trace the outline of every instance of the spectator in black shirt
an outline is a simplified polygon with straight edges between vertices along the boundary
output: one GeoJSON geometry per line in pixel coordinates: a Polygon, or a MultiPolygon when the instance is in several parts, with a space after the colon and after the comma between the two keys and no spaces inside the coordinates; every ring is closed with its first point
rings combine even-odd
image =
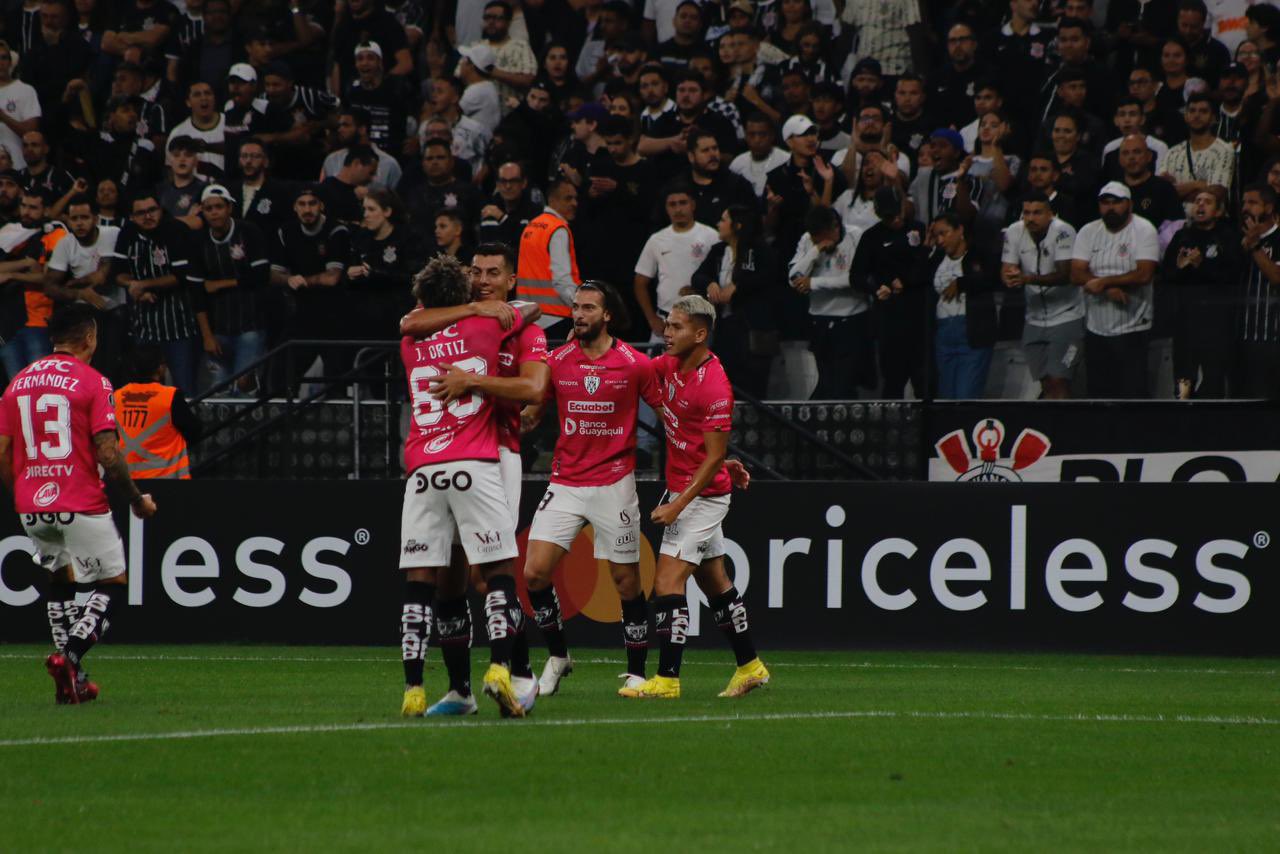
{"type": "Polygon", "coordinates": [[[480,211],[481,220],[478,231],[478,243],[501,243],[513,247],[518,246],[520,237],[529,221],[541,214],[544,206],[535,202],[530,195],[523,165],[515,160],[500,164],[496,171],[495,192],[480,211]]]}
{"type": "Polygon", "coordinates": [[[355,78],[355,49],[357,45],[371,42],[380,45],[385,74],[392,77],[404,77],[413,71],[413,62],[404,28],[396,18],[373,0],[348,0],[346,12],[335,21],[333,67],[330,73],[330,91],[337,92],[344,91],[346,85],[355,78]]]}
{"type": "MultiPolygon", "coordinates": [[[[775,247],[781,258],[792,258],[802,235],[807,211],[814,206],[830,207],[846,186],[843,175],[825,162],[818,152],[818,128],[807,116],[791,116],[784,124],[782,130],[783,140],[791,155],[788,161],[770,172],[766,180],[766,197],[768,205],[768,226],[776,236],[775,247]]],[[[798,301],[807,315],[807,301],[802,299],[798,301]]]]}
{"type": "Polygon", "coordinates": [[[1077,199],[1092,199],[1099,182],[1098,155],[1081,147],[1081,115],[1073,110],[1058,114],[1053,120],[1050,132],[1050,140],[1060,175],[1060,186],[1077,199]]]}
{"type": "Polygon", "coordinates": [[[884,186],[877,190],[874,199],[874,209],[879,221],[864,232],[856,250],[850,275],[852,285],[871,295],[877,324],[881,387],[880,396],[887,399],[903,399],[908,380],[917,399],[926,397],[930,346],[926,338],[929,327],[929,281],[923,273],[927,253],[924,224],[906,219],[905,199],[896,187],[884,186]]]}
{"type": "Polygon", "coordinates": [[[189,264],[191,230],[165,215],[154,192],[143,190],[134,194],[131,204],[131,219],[119,235],[112,258],[116,283],[127,289],[134,343],[161,346],[176,385],[189,395],[196,391],[201,341],[198,332],[196,313],[191,303],[186,275],[189,264]]]}
{"type": "Polygon", "coordinates": [[[381,56],[369,49],[369,45],[361,44],[356,47],[355,64],[356,76],[345,89],[342,100],[346,106],[361,108],[370,116],[369,136],[372,143],[396,156],[412,153],[405,146],[407,117],[416,110],[403,83],[403,78],[385,75],[381,56]]]}
{"type": "Polygon", "coordinates": [[[1173,328],[1175,393],[1179,399],[1226,397],[1227,377],[1233,361],[1236,290],[1244,264],[1239,232],[1223,222],[1225,207],[1219,194],[1209,189],[1195,194],[1192,216],[1187,225],[1175,233],[1164,255],[1162,267],[1162,282],[1173,287],[1175,307],[1173,328]]]}
{"type": "Polygon", "coordinates": [[[1119,151],[1119,160],[1124,182],[1129,188],[1132,200],[1132,209],[1134,214],[1145,218],[1158,229],[1167,222],[1184,219],[1185,213],[1173,184],[1167,180],[1154,176],[1152,170],[1152,156],[1143,136],[1133,134],[1122,141],[1119,151]]]}
{"type": "Polygon", "coordinates": [[[973,102],[978,81],[989,79],[990,71],[978,58],[979,46],[977,33],[971,23],[957,22],[947,31],[946,46],[948,61],[934,76],[929,97],[932,102],[941,105],[945,111],[944,120],[958,130],[976,119],[973,102]]]}
{"type": "MultiPolygon", "coordinates": [[[[433,242],[429,233],[438,212],[447,209],[457,210],[462,218],[469,236],[473,234],[479,220],[482,199],[474,184],[459,180],[455,174],[455,160],[448,144],[440,140],[430,140],[424,145],[422,159],[422,172],[426,180],[416,185],[409,195],[407,206],[409,220],[427,247],[433,242]]],[[[401,231],[408,227],[400,222],[401,231]]]]}
{"type": "Polygon", "coordinates": [[[91,176],[96,180],[110,179],[120,188],[128,191],[153,185],[157,179],[159,170],[159,158],[153,144],[147,139],[138,136],[137,129],[140,116],[141,99],[134,97],[111,98],[106,105],[106,119],[103,129],[99,132],[88,130],[74,132],[68,142],[69,162],[73,171],[91,176]]]}
{"type": "MultiPolygon", "coordinates": [[[[293,205],[293,218],[276,230],[273,249],[271,282],[285,289],[294,309],[287,337],[302,339],[335,339],[349,336],[345,306],[344,274],[350,259],[350,233],[347,226],[326,216],[324,202],[315,185],[308,185],[299,191],[293,205]]],[[[299,374],[305,373],[318,355],[327,374],[334,374],[350,361],[350,355],[339,350],[301,350],[295,359],[299,374]]]]}
{"type": "Polygon", "coordinates": [[[44,132],[36,130],[23,135],[22,139],[23,155],[27,165],[19,174],[24,188],[38,188],[49,202],[46,212],[51,219],[58,219],[72,196],[88,191],[88,184],[82,179],[75,179],[65,170],[51,164],[48,160],[50,150],[44,132]]]}
{"type": "Polygon", "coordinates": [[[355,337],[374,339],[389,339],[396,336],[398,320],[414,306],[410,291],[412,279],[422,266],[421,244],[404,225],[405,210],[399,198],[390,190],[375,188],[368,192],[363,202],[364,217],[359,230],[353,234],[350,266],[346,270],[350,299],[350,328],[355,337]]]}
{"type": "Polygon", "coordinates": [[[696,220],[715,228],[728,207],[735,205],[757,206],[757,198],[750,183],[730,170],[725,162],[716,137],[711,133],[700,128],[693,128],[687,137],[687,157],[689,169],[682,182],[690,187],[695,203],[696,220]]]}
{"type": "Polygon", "coordinates": [[[90,49],[86,42],[68,29],[71,21],[69,6],[62,0],[43,0],[38,4],[39,22],[33,33],[33,43],[25,49],[19,71],[21,78],[36,90],[47,127],[53,129],[54,143],[58,142],[69,119],[69,114],[63,97],[68,94],[68,87],[74,80],[83,84],[82,78],[87,74],[92,57],[90,49]]]}
{"type": "Polygon", "coordinates": [[[470,266],[473,246],[464,240],[464,224],[456,210],[443,210],[435,216],[434,236],[437,253],[448,255],[457,259],[466,266],[470,266]]]}
{"type": "Polygon", "coordinates": [[[233,215],[238,219],[255,224],[265,235],[274,235],[279,227],[290,217],[289,206],[296,193],[289,185],[269,175],[271,160],[266,147],[257,137],[250,137],[241,142],[238,158],[240,180],[227,187],[236,201],[233,215]]]}
{"type": "MultiPolygon", "coordinates": [[[[708,55],[708,48],[702,36],[704,25],[702,11],[698,0],[683,0],[676,8],[673,18],[674,29],[672,38],[657,45],[656,57],[661,63],[674,69],[685,68],[693,56],[708,55]]],[[[652,26],[646,18],[645,27],[647,32],[652,26]]],[[[651,42],[654,37],[648,36],[651,42]]]]}
{"type": "Polygon", "coordinates": [[[168,150],[169,177],[156,187],[156,195],[166,214],[194,230],[204,228],[204,222],[200,215],[200,200],[204,189],[210,184],[199,178],[196,171],[202,145],[199,140],[188,136],[180,136],[173,139],[168,150]]]}
{"type": "Polygon", "coordinates": [[[176,79],[170,80],[182,91],[188,91],[191,84],[198,81],[206,82],[215,87],[215,96],[219,102],[227,96],[225,85],[229,71],[233,65],[247,61],[247,55],[240,39],[233,29],[229,0],[206,0],[203,13],[205,25],[204,32],[182,54],[176,67],[176,79]]]}
{"type": "Polygon", "coordinates": [[[377,168],[377,156],[371,147],[364,145],[354,145],[349,148],[344,160],[342,169],[337,174],[326,179],[319,186],[318,193],[324,201],[326,213],[338,221],[350,224],[359,223],[363,218],[361,201],[369,190],[377,168]]]}
{"type": "MultiPolygon", "coordinates": [[[[163,150],[165,139],[171,129],[171,117],[161,100],[149,101],[142,94],[147,90],[146,73],[139,63],[126,60],[116,67],[113,79],[112,96],[136,97],[140,99],[140,118],[137,130],[139,135],[150,140],[157,150],[163,150]]],[[[137,51],[131,47],[130,53],[137,51]]]]}
{"type": "Polygon", "coordinates": [[[1231,60],[1230,53],[1222,43],[1211,36],[1207,23],[1208,11],[1204,0],[1179,0],[1175,28],[1185,43],[1188,53],[1188,71],[1193,76],[1205,80],[1211,89],[1217,87],[1222,72],[1231,60]]]}
{"type": "Polygon", "coordinates": [[[771,363],[778,348],[778,297],[788,289],[776,254],[766,240],[757,206],[752,205],[727,208],[717,225],[721,242],[714,245],[691,278],[691,288],[717,306],[716,351],[731,382],[759,398],[766,397],[771,363]]]}
{"type": "Polygon", "coordinates": [[[708,105],[714,94],[703,76],[692,70],[676,75],[675,101],[677,110],[663,116],[655,122],[649,132],[641,136],[638,146],[638,154],[655,159],[656,167],[663,178],[673,177],[681,171],[682,161],[687,151],[687,137],[691,129],[695,126],[714,135],[722,153],[727,155],[737,150],[737,133],[732,124],[722,116],[709,110],[708,105]]]}
{"type": "MultiPolygon", "coordinates": [[[[217,385],[246,369],[265,352],[265,311],[263,302],[270,275],[265,239],[255,225],[233,219],[234,201],[226,187],[216,184],[206,187],[201,196],[201,210],[208,227],[197,237],[187,276],[193,286],[193,303],[202,310],[198,317],[205,352],[208,356],[212,385],[217,385]]],[[[255,383],[251,374],[236,383],[240,391],[250,391],[255,383]]]]}
{"type": "Polygon", "coordinates": [[[918,159],[920,147],[927,141],[930,134],[939,124],[926,110],[926,95],[923,79],[914,73],[900,75],[895,85],[891,137],[893,144],[908,157],[914,171],[918,159]]]}
{"type": "Polygon", "coordinates": [[[106,54],[121,55],[130,47],[139,47],[149,52],[157,52],[163,47],[178,16],[177,9],[165,0],[133,0],[124,7],[116,30],[104,34],[101,49],[106,54]]]}
{"type": "Polygon", "coordinates": [[[1234,396],[1273,399],[1280,397],[1280,263],[1280,229],[1277,225],[1275,192],[1266,184],[1255,184],[1244,187],[1240,222],[1243,229],[1242,247],[1247,259],[1242,278],[1241,306],[1238,330],[1243,344],[1231,389],[1234,396]]]}
{"type": "Polygon", "coordinates": [[[273,61],[262,69],[263,93],[268,103],[266,111],[273,131],[260,140],[270,147],[280,176],[290,180],[311,180],[322,167],[322,150],[318,144],[322,133],[332,121],[338,100],[322,90],[296,85],[292,69],[284,61],[273,61]]]}
{"type": "Polygon", "coordinates": [[[1024,177],[1024,189],[1014,197],[1013,202],[1010,206],[1010,222],[1015,221],[1021,216],[1022,204],[1022,196],[1034,193],[1040,193],[1044,195],[1055,215],[1078,230],[1088,220],[1081,215],[1074,197],[1058,188],[1058,182],[1060,175],[1056,159],[1052,153],[1042,151],[1034,154],[1028,159],[1024,177]]]}
{"type": "MultiPolygon", "coordinates": [[[[580,208],[574,227],[576,254],[583,276],[612,282],[625,281],[630,277],[648,234],[656,183],[652,163],[636,154],[634,147],[634,125],[629,119],[609,115],[601,125],[605,146],[605,159],[592,163],[579,190],[580,208]]],[[[714,138],[708,135],[709,142],[714,146],[714,138]]]]}
{"type": "Polygon", "coordinates": [[[1176,0],[1108,0],[1105,28],[1115,41],[1114,63],[1117,74],[1125,74],[1137,66],[1156,67],[1164,39],[1173,33],[1176,27],[1176,0]]]}

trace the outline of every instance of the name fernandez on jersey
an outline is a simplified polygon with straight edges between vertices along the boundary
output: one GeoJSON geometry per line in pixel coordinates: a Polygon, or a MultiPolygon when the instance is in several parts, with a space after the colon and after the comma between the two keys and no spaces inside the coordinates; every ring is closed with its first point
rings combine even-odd
{"type": "Polygon", "coordinates": [[[513,327],[505,332],[496,320],[483,317],[469,317],[421,340],[406,335],[401,342],[401,355],[408,381],[413,423],[405,443],[405,467],[410,473],[423,466],[463,460],[497,461],[498,456],[498,433],[493,402],[481,392],[472,392],[446,404],[431,395],[431,381],[446,374],[449,366],[478,375],[497,373],[501,345],[510,336],[519,334],[526,324],[518,313],[513,327]]]}

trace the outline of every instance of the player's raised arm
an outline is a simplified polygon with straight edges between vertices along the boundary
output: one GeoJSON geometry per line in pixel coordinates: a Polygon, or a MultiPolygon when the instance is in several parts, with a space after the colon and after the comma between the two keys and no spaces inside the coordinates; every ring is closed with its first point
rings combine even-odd
{"type": "MultiPolygon", "coordinates": [[[[150,495],[141,493],[131,479],[126,461],[121,449],[119,437],[115,430],[106,430],[94,435],[95,458],[103,470],[103,478],[114,490],[127,498],[135,515],[143,519],[149,518],[156,513],[156,504],[150,495]]],[[[6,443],[9,437],[2,437],[6,443]]]]}

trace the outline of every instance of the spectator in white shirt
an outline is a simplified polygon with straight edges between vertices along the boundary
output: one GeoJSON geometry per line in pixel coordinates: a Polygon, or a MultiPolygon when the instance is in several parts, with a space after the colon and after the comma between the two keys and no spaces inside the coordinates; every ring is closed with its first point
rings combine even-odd
{"type": "Polygon", "coordinates": [[[1215,136],[1217,105],[1208,93],[1196,93],[1189,96],[1184,115],[1189,135],[1187,140],[1170,148],[1165,164],[1167,172],[1162,176],[1172,180],[1189,218],[1193,211],[1195,193],[1218,186],[1225,193],[1230,190],[1233,181],[1236,155],[1234,147],[1215,136]]]}
{"type": "Polygon", "coordinates": [[[455,73],[465,86],[459,105],[463,113],[477,121],[491,136],[501,119],[501,105],[498,89],[489,77],[496,64],[496,54],[485,42],[459,48],[460,59],[455,73]]]}
{"type": "Polygon", "coordinates": [[[762,113],[756,113],[749,116],[746,121],[745,137],[748,150],[734,158],[729,167],[730,171],[746,179],[752,186],[757,197],[763,198],[768,173],[788,161],[790,154],[776,146],[777,128],[773,121],[762,113]]]}
{"type": "Polygon", "coordinates": [[[636,300],[645,316],[652,332],[651,343],[661,341],[667,315],[675,301],[688,289],[691,277],[705,258],[710,248],[720,240],[717,230],[696,220],[695,202],[691,187],[682,183],[669,185],[665,193],[665,209],[671,225],[650,236],[636,263],[634,284],[636,300]],[[652,289],[656,279],[656,304],[652,289]]]}
{"type": "Polygon", "coordinates": [[[810,348],[817,362],[818,382],[811,400],[848,400],[858,398],[858,384],[875,385],[875,371],[867,295],[851,286],[850,271],[862,232],[857,228],[845,228],[838,214],[829,207],[813,207],[806,216],[806,230],[789,265],[789,280],[798,293],[808,296],[811,321],[810,348]]]}

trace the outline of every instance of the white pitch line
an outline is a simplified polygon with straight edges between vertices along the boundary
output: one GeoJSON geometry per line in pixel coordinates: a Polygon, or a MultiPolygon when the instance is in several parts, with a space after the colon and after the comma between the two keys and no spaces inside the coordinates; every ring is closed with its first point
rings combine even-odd
{"type": "MultiPolygon", "coordinates": [[[[1275,676],[1280,672],[1274,669],[1267,670],[1212,668],[1158,668],[1116,667],[1098,668],[1033,665],[998,665],[856,662],[829,663],[769,662],[769,668],[886,670],[991,671],[1061,672],[1144,674],[1275,676]]],[[[174,661],[248,663],[343,663],[396,664],[400,660],[387,657],[237,656],[171,655],[167,654],[133,655],[105,653],[93,655],[94,661],[174,661]]],[[[583,664],[623,665],[625,661],[619,658],[574,659],[583,664]]],[[[728,662],[685,661],[685,666],[729,667],[728,662]]],[[[33,660],[33,656],[14,653],[0,653],[0,660],[33,660]]]]}
{"type": "Polygon", "coordinates": [[[432,730],[429,724],[406,721],[172,731],[168,732],[38,737],[0,740],[0,748],[198,739],[202,738],[336,733],[415,729],[421,732],[435,732],[503,727],[562,727],[662,725],[710,723],[735,723],[824,720],[875,719],[977,720],[1098,723],[1161,723],[1248,726],[1280,726],[1280,719],[1240,716],[1141,715],[1113,714],[1043,714],[967,711],[946,712],[937,711],[852,710],[847,711],[615,718],[537,719],[525,722],[490,720],[443,722],[432,730]]]}

